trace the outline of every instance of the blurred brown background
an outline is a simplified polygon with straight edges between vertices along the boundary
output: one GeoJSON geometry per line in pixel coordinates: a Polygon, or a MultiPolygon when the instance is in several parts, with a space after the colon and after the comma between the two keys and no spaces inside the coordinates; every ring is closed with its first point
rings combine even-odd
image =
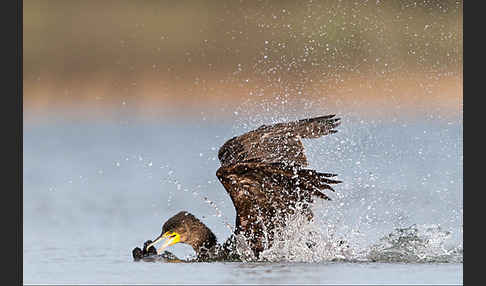
{"type": "Polygon", "coordinates": [[[248,109],[265,104],[271,108],[282,104],[292,105],[295,111],[311,105],[333,112],[355,112],[366,115],[433,113],[448,116],[462,115],[462,64],[463,58],[462,1],[189,1],[25,0],[24,5],[24,117],[42,118],[44,114],[61,113],[84,117],[112,117],[127,109],[138,116],[159,118],[174,114],[199,116],[210,113],[217,117],[228,115],[239,109],[248,109]]]}

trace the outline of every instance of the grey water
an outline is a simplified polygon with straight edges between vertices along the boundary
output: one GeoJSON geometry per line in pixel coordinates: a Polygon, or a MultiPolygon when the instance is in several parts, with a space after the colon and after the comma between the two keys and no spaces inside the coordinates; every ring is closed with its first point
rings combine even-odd
{"type": "MultiPolygon", "coordinates": [[[[177,283],[208,284],[267,283],[290,284],[462,284],[463,271],[462,256],[462,193],[462,119],[410,118],[386,120],[342,116],[342,123],[336,134],[304,142],[311,168],[338,174],[343,183],[336,186],[336,193],[328,193],[332,200],[314,205],[315,224],[321,231],[322,247],[317,255],[299,251],[299,227],[287,243],[267,252],[268,262],[225,263],[156,263],[134,262],[131,256],[132,249],[159,235],[164,220],[181,210],[188,210],[206,223],[222,242],[230,235],[235,216],[231,200],[215,176],[219,163],[217,157],[218,148],[228,139],[267,122],[245,124],[240,121],[175,120],[77,120],[60,117],[38,122],[24,121],[23,150],[23,282],[27,284],[160,284],[177,283]],[[333,250],[332,243],[336,238],[348,241],[349,249],[338,253],[333,250]]],[[[170,250],[181,259],[193,256],[190,246],[176,245],[170,250]]]]}

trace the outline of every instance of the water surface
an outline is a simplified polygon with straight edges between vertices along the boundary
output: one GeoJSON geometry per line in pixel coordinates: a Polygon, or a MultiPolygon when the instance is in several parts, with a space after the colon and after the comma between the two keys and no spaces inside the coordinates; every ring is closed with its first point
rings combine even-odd
{"type": "MultiPolygon", "coordinates": [[[[70,121],[60,117],[40,124],[26,122],[24,126],[24,283],[102,283],[267,283],[378,284],[383,283],[460,284],[462,280],[462,123],[458,120],[419,119],[369,120],[345,116],[337,134],[304,142],[311,167],[321,171],[337,173],[343,181],[330,196],[333,201],[315,204],[316,224],[322,231],[323,247],[338,239],[346,239],[350,246],[349,259],[338,262],[335,252],[322,251],[312,257],[299,255],[297,244],[285,245],[286,253],[271,252],[268,257],[286,257],[286,262],[172,264],[132,262],[131,249],[160,234],[162,222],[180,210],[187,210],[203,220],[215,233],[221,242],[231,234],[227,224],[233,225],[235,212],[229,197],[215,175],[218,166],[217,149],[228,139],[267,122],[252,125],[232,122],[180,121],[169,122],[126,120],[122,122],[70,121]],[[406,244],[392,243],[397,228],[411,228],[416,232],[405,234],[406,244]],[[215,203],[217,209],[208,204],[205,198],[215,203]]],[[[190,257],[193,251],[185,245],[176,245],[170,250],[180,257],[190,257]]]]}

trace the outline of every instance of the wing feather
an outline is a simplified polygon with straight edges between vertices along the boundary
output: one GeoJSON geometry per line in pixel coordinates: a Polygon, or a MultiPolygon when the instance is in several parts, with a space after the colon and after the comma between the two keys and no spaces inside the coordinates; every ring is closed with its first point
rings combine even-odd
{"type": "Polygon", "coordinates": [[[238,163],[247,162],[285,163],[291,165],[296,165],[304,167],[308,164],[301,138],[309,139],[318,137],[337,132],[334,128],[340,124],[339,118],[334,118],[336,115],[329,115],[319,117],[271,125],[263,125],[259,128],[233,138],[229,140],[219,149],[218,156],[222,166],[227,166],[238,163]]]}
{"type": "Polygon", "coordinates": [[[338,175],[330,173],[323,173],[303,168],[308,165],[301,138],[317,138],[321,136],[338,132],[333,129],[339,125],[339,119],[332,115],[270,125],[264,125],[254,130],[228,140],[220,149],[218,155],[222,166],[218,169],[216,174],[230,196],[236,209],[236,224],[235,235],[242,234],[251,248],[257,256],[272,243],[274,237],[285,224],[288,217],[298,212],[311,219],[313,214],[309,207],[316,197],[327,200],[331,199],[322,191],[327,190],[335,191],[330,185],[342,182],[331,178],[338,175]]]}
{"type": "Polygon", "coordinates": [[[330,180],[326,173],[320,173],[313,170],[291,167],[282,163],[272,163],[248,162],[219,168],[216,174],[230,196],[236,209],[236,234],[243,233],[257,254],[270,244],[276,232],[284,226],[287,218],[299,211],[311,219],[313,215],[309,207],[314,200],[314,196],[324,199],[330,199],[322,190],[328,189],[333,190],[330,184],[341,183],[337,180],[330,180]]]}

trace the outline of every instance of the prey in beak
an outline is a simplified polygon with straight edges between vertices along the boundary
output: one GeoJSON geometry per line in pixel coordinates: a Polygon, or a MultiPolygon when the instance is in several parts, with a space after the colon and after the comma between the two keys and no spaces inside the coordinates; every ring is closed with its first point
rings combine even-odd
{"type": "Polygon", "coordinates": [[[180,235],[176,232],[169,232],[169,231],[162,234],[158,237],[151,243],[147,246],[147,249],[164,240],[165,238],[165,241],[161,247],[157,249],[157,254],[161,254],[164,249],[177,243],[180,242],[180,235]]]}

